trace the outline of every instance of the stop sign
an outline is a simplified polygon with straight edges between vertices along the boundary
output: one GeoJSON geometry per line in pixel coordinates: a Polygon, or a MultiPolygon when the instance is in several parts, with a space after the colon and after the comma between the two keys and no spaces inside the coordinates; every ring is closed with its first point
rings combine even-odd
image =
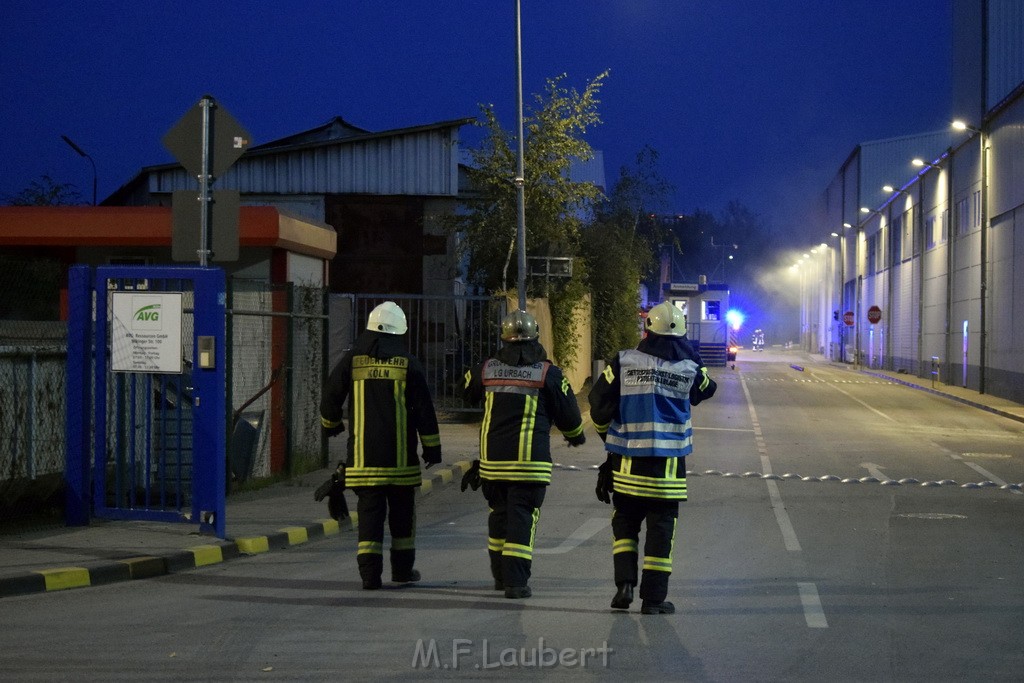
{"type": "Polygon", "coordinates": [[[882,310],[876,305],[873,305],[868,309],[867,316],[869,322],[873,324],[877,324],[881,319],[882,310]]]}
{"type": "Polygon", "coordinates": [[[846,311],[843,316],[843,322],[848,326],[853,326],[855,322],[855,317],[853,311],[846,311]]]}

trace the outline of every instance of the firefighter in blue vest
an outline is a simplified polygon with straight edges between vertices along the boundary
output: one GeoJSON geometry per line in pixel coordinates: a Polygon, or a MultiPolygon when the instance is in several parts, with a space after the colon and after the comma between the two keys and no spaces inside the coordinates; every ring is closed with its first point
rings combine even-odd
{"type": "Polygon", "coordinates": [[[534,316],[520,310],[509,314],[502,321],[502,347],[495,356],[465,374],[465,396],[472,403],[484,402],[484,412],[480,433],[480,457],[463,477],[462,489],[482,487],[490,509],[488,521],[488,552],[495,590],[503,590],[506,599],[530,598],[532,591],[528,584],[531,573],[533,546],[540,511],[551,476],[550,430],[553,425],[560,430],[570,446],[578,446],[586,442],[580,411],[574,394],[562,371],[548,360],[545,350],[539,341],[539,327],[534,316]]]}
{"type": "Polygon", "coordinates": [[[331,437],[344,431],[343,405],[349,399],[349,434],[343,487],[351,488],[357,497],[358,539],[357,561],[363,589],[378,589],[382,586],[384,523],[388,522],[391,537],[390,562],[392,582],[409,583],[420,580],[420,574],[415,568],[415,494],[422,481],[417,446],[422,441],[422,458],[427,468],[442,461],[438,422],[422,364],[406,350],[406,315],[396,303],[388,301],[371,310],[366,328],[327,379],[321,403],[321,424],[326,434],[331,437]]]}
{"type": "Polygon", "coordinates": [[[642,614],[673,614],[675,605],[666,601],[679,503],[687,499],[685,458],[692,450],[691,407],[713,396],[717,387],[686,337],[685,315],[668,301],[651,308],[646,323],[646,335],[636,348],[619,352],[596,380],[589,395],[591,416],[608,452],[606,461],[599,469],[596,495],[602,502],[615,504],[612,521],[614,578],[617,589],[610,606],[615,609],[628,609],[633,600],[633,589],[639,582],[642,614]],[[641,578],[638,583],[638,562],[640,558],[640,528],[646,522],[641,578]]]}

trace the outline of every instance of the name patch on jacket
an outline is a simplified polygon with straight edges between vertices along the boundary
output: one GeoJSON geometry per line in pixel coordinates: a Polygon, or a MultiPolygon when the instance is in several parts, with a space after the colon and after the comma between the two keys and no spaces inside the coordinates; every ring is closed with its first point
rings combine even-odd
{"type": "Polygon", "coordinates": [[[491,359],[484,364],[481,380],[485,388],[492,391],[508,390],[502,388],[521,388],[538,390],[544,386],[546,374],[550,364],[545,362],[524,366],[513,366],[491,359]]]}
{"type": "Polygon", "coordinates": [[[658,385],[673,388],[678,388],[692,382],[692,375],[687,375],[656,368],[629,368],[624,371],[623,382],[629,386],[650,385],[658,385]]]}
{"type": "Polygon", "coordinates": [[[371,380],[381,380],[402,381],[406,379],[409,362],[407,358],[400,356],[384,359],[379,359],[364,355],[352,357],[352,376],[354,381],[371,380]]]}

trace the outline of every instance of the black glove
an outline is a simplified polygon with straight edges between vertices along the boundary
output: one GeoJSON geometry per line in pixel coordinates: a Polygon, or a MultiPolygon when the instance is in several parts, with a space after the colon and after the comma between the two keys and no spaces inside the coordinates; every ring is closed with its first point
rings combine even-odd
{"type": "Polygon", "coordinates": [[[440,463],[442,459],[441,452],[441,447],[439,446],[424,446],[423,451],[422,458],[425,464],[425,468],[428,469],[433,465],[440,463]]]}
{"type": "Polygon", "coordinates": [[[472,466],[464,473],[461,483],[461,491],[465,491],[469,486],[475,491],[481,486],[481,480],[479,472],[480,464],[480,460],[474,460],[472,466]]]}
{"type": "Polygon", "coordinates": [[[610,460],[606,460],[598,469],[598,477],[595,491],[597,499],[601,502],[608,504],[612,503],[610,493],[613,492],[613,476],[610,460]]]}
{"type": "Polygon", "coordinates": [[[347,503],[343,494],[344,487],[339,486],[336,481],[334,486],[328,496],[328,508],[330,516],[336,520],[347,518],[349,514],[347,503]]]}
{"type": "Polygon", "coordinates": [[[582,432],[576,436],[572,437],[566,437],[566,441],[570,447],[576,447],[585,444],[586,440],[585,434],[582,432]]]}
{"type": "Polygon", "coordinates": [[[340,494],[346,488],[345,477],[345,468],[346,466],[344,462],[340,462],[329,480],[326,481],[317,488],[314,493],[314,500],[319,503],[326,497],[340,494]]]}
{"type": "Polygon", "coordinates": [[[314,499],[316,502],[320,502],[327,497],[335,482],[333,478],[326,481],[317,488],[314,493],[314,499]]]}
{"type": "Polygon", "coordinates": [[[333,427],[329,427],[323,426],[323,423],[321,423],[322,429],[323,434],[328,438],[336,436],[344,432],[345,431],[345,427],[343,422],[339,422],[337,426],[333,427]]]}

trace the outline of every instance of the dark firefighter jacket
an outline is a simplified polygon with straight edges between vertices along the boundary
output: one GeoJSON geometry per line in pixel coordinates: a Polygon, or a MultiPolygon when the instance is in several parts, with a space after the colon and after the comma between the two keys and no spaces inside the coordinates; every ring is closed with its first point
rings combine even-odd
{"type": "Polygon", "coordinates": [[[422,365],[405,350],[404,336],[365,330],[331,374],[325,387],[321,403],[321,422],[325,428],[335,427],[342,421],[345,399],[350,397],[346,479],[348,487],[421,484],[420,460],[417,455],[417,433],[423,445],[425,460],[433,448],[439,461],[440,443],[438,423],[422,365]]]}
{"type": "Polygon", "coordinates": [[[639,497],[682,501],[687,499],[685,457],[692,449],[691,407],[712,396],[716,388],[701,360],[686,338],[649,333],[636,349],[620,352],[597,379],[589,395],[591,415],[598,433],[605,441],[612,467],[613,489],[618,492],[639,497]]]}
{"type": "Polygon", "coordinates": [[[543,346],[538,341],[505,343],[495,356],[465,374],[465,397],[472,403],[485,403],[480,436],[480,477],[485,480],[549,484],[551,477],[550,431],[553,423],[569,441],[582,439],[583,427],[580,411],[574,394],[562,371],[547,359],[543,346]]]}

